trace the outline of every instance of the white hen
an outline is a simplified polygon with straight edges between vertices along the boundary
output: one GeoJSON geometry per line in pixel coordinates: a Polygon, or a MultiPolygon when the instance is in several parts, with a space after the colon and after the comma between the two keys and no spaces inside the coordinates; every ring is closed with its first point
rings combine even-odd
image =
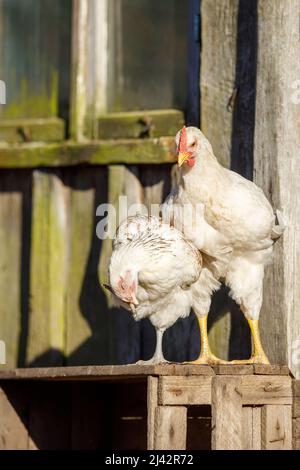
{"type": "MultiPolygon", "coordinates": [[[[199,282],[202,265],[201,253],[190,243],[186,240],[182,233],[170,226],[161,222],[158,218],[138,215],[129,218],[119,226],[115,239],[109,268],[110,288],[118,304],[130,310],[135,320],[148,318],[155,327],[157,335],[157,342],[154,356],[148,363],[157,363],[165,361],[162,350],[162,339],[164,331],[175,323],[178,318],[188,317],[192,306],[196,309],[198,300],[202,295],[202,286],[199,282]]],[[[211,279],[211,289],[215,289],[219,286],[210,273],[206,272],[205,276],[211,279]]]]}
{"type": "MultiPolygon", "coordinates": [[[[178,164],[182,168],[178,185],[168,199],[165,206],[165,212],[171,213],[176,205],[182,206],[189,205],[195,208],[197,204],[201,204],[204,211],[204,217],[209,229],[198,238],[194,233],[190,233],[191,219],[184,220],[184,232],[188,239],[192,239],[197,247],[210,255],[214,254],[211,241],[211,232],[216,239],[216,233],[224,237],[225,243],[232,249],[232,253],[225,252],[225,266],[211,266],[218,278],[224,278],[225,283],[230,287],[230,294],[239,305],[248,321],[252,334],[254,347],[252,356],[249,360],[236,362],[250,362],[269,363],[261,344],[258,325],[258,320],[262,303],[264,267],[270,260],[273,249],[274,240],[282,234],[284,229],[284,223],[280,213],[277,213],[278,225],[272,208],[261,189],[238,174],[221,166],[214,155],[211,145],[199,129],[192,127],[184,128],[176,135],[176,142],[178,149],[178,164]]],[[[208,314],[208,310],[201,312],[204,316],[208,314]]],[[[218,261],[222,260],[221,253],[218,261]]]]}

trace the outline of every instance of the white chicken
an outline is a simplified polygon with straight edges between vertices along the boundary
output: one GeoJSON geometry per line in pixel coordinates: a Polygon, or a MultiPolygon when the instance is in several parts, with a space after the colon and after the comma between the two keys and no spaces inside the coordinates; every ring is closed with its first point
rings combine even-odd
{"type": "MultiPolygon", "coordinates": [[[[207,269],[202,270],[202,260],[200,252],[176,229],[161,222],[158,218],[139,215],[129,218],[120,225],[115,238],[109,268],[110,289],[117,304],[123,306],[132,313],[133,317],[136,321],[147,317],[156,328],[157,340],[154,356],[146,363],[156,363],[165,362],[162,349],[162,340],[164,331],[175,323],[178,318],[188,317],[192,306],[196,312],[199,308],[198,303],[203,296],[203,287],[199,281],[201,272],[203,279],[207,279],[211,287],[208,298],[214,290],[218,288],[219,284],[207,269]]],[[[206,343],[202,343],[202,349],[206,350],[206,343]]],[[[205,288],[204,295],[207,296],[205,288]]]]}
{"type": "MultiPolygon", "coordinates": [[[[209,265],[217,278],[223,278],[225,283],[230,289],[230,295],[238,303],[248,322],[252,333],[253,343],[253,351],[250,359],[243,361],[232,361],[236,363],[270,363],[262,347],[259,332],[258,321],[262,303],[264,267],[270,260],[272,254],[274,241],[283,233],[285,226],[281,213],[277,210],[277,222],[272,208],[261,189],[252,182],[220,165],[213,153],[212,147],[201,131],[194,127],[183,128],[176,136],[176,142],[178,150],[178,164],[180,168],[179,181],[164,205],[164,217],[173,217],[175,227],[179,224],[176,215],[175,207],[191,206],[195,209],[198,204],[202,205],[206,226],[200,225],[205,228],[205,233],[198,236],[191,230],[192,222],[191,218],[179,221],[186,237],[194,242],[197,248],[210,255],[214,255],[214,244],[210,241],[216,239],[219,235],[224,237],[224,247],[229,246],[232,252],[224,250],[225,269],[221,262],[223,253],[219,252],[219,261],[209,265]]],[[[209,305],[203,306],[202,319],[208,316],[209,305]]],[[[202,355],[197,362],[204,362],[202,355]]],[[[202,324],[202,331],[206,326],[202,324]]],[[[201,333],[207,335],[206,330],[201,333]]]]}

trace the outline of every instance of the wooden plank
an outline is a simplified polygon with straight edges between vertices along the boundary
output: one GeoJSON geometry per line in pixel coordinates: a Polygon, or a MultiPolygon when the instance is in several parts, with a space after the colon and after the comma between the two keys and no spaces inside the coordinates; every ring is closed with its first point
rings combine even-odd
{"type": "Polygon", "coordinates": [[[184,113],[178,110],[169,109],[167,110],[150,110],[112,113],[108,113],[100,116],[98,121],[99,125],[99,129],[97,138],[102,139],[136,138],[170,136],[175,136],[177,132],[184,124],[184,113]]]}
{"type": "Polygon", "coordinates": [[[225,364],[220,364],[213,367],[216,375],[249,375],[253,374],[253,365],[249,365],[225,364]]]}
{"type": "Polygon", "coordinates": [[[296,439],[300,439],[300,418],[294,418],[292,421],[292,430],[293,438],[296,439]]]}
{"type": "MultiPolygon", "coordinates": [[[[113,339],[111,335],[111,325],[114,321],[113,315],[109,315],[109,309],[106,297],[99,283],[98,267],[102,245],[102,241],[97,237],[96,226],[98,221],[95,216],[98,206],[107,202],[107,169],[100,167],[95,169],[90,168],[82,169],[76,168],[64,172],[64,182],[68,190],[68,196],[69,204],[68,208],[69,224],[67,290],[65,299],[66,321],[66,353],[68,365],[107,364],[115,361],[114,351],[111,347],[113,339]]],[[[114,348],[118,347],[115,342],[114,348]]]]}
{"type": "MultiPolygon", "coordinates": [[[[108,194],[107,201],[115,209],[107,215],[107,223],[110,236],[102,240],[100,259],[98,269],[99,277],[101,284],[105,283],[109,283],[108,276],[108,270],[109,262],[112,251],[112,239],[120,223],[130,215],[135,215],[136,211],[141,212],[142,194],[142,189],[139,177],[139,169],[137,165],[110,165],[108,168],[108,194]],[[133,213],[129,213],[133,208],[133,213]]],[[[140,335],[141,323],[132,321],[132,316],[127,312],[112,305],[112,301],[110,293],[104,288],[104,294],[108,305],[110,309],[110,329],[107,334],[109,341],[109,350],[112,352],[115,362],[124,363],[132,363],[141,358],[141,340],[140,335]]],[[[104,214],[100,214],[96,212],[96,216],[104,214]]]]}
{"type": "Polygon", "coordinates": [[[243,450],[252,450],[253,440],[253,433],[252,412],[252,407],[243,407],[242,410],[242,430],[243,444],[242,446],[243,450]]]}
{"type": "Polygon", "coordinates": [[[78,380],[86,378],[117,377],[143,377],[149,375],[176,375],[174,376],[182,375],[188,377],[192,375],[206,375],[210,376],[214,375],[212,368],[208,366],[188,365],[167,364],[163,365],[144,365],[131,364],[127,365],[81,366],[27,368],[0,370],[0,380],[20,380],[25,379],[58,380],[71,380],[75,378],[78,380]]]}
{"type": "Polygon", "coordinates": [[[5,41],[1,41],[1,78],[7,85],[8,93],[6,106],[1,106],[0,114],[8,119],[38,117],[44,118],[63,114],[65,119],[69,100],[69,58],[71,50],[70,37],[70,22],[72,3],[71,1],[62,2],[58,0],[39,2],[32,0],[20,3],[16,0],[1,3],[1,31],[5,31],[5,41]],[[22,54],[24,44],[27,44],[30,50],[36,52],[31,54],[22,54]],[[16,7],[18,11],[18,16],[16,20],[16,7]]]}
{"type": "Polygon", "coordinates": [[[28,258],[29,242],[24,231],[30,231],[30,174],[25,171],[20,172],[17,181],[15,172],[11,171],[2,171],[0,179],[0,243],[3,248],[1,251],[0,268],[0,297],[1,301],[0,320],[0,340],[4,341],[6,346],[6,366],[13,367],[25,363],[19,362],[22,346],[18,344],[22,334],[22,326],[26,323],[28,291],[28,258]]]}
{"type": "Polygon", "coordinates": [[[265,192],[274,207],[282,210],[287,223],[287,227],[283,236],[275,245],[273,262],[266,270],[264,289],[264,299],[261,317],[261,328],[263,340],[268,356],[272,362],[287,363],[296,378],[300,373],[299,349],[300,325],[299,319],[300,301],[299,291],[300,273],[299,257],[300,253],[300,237],[299,226],[300,208],[298,198],[300,187],[300,162],[297,154],[300,146],[300,136],[298,124],[300,118],[299,91],[300,63],[294,59],[300,55],[299,28],[300,3],[296,0],[288,0],[284,2],[274,2],[270,0],[258,0],[258,37],[256,109],[255,146],[254,159],[255,181],[265,192]],[[292,188],[291,192],[286,190],[292,188]]]}
{"type": "Polygon", "coordinates": [[[158,377],[149,376],[147,384],[147,423],[147,450],[154,450],[154,439],[155,413],[158,403],[158,377]]]}
{"type": "Polygon", "coordinates": [[[243,440],[243,450],[261,450],[261,407],[244,406],[242,410],[243,424],[242,428],[243,434],[242,432],[243,440]]]}
{"type": "Polygon", "coordinates": [[[261,407],[253,407],[252,410],[253,416],[252,414],[253,434],[253,440],[252,438],[253,446],[253,450],[261,450],[261,407]]]}
{"type": "Polygon", "coordinates": [[[215,154],[223,164],[229,166],[230,161],[232,126],[232,109],[228,109],[227,105],[235,87],[236,47],[238,10],[238,0],[203,0],[201,3],[201,22],[202,20],[201,43],[202,48],[201,57],[200,87],[201,105],[201,126],[202,130],[212,144],[215,154]]]}
{"type": "Polygon", "coordinates": [[[288,366],[284,365],[274,365],[254,364],[253,366],[254,370],[254,374],[263,375],[290,375],[290,371],[288,366]]]}
{"type": "Polygon", "coordinates": [[[293,414],[293,418],[300,418],[300,380],[294,380],[292,381],[293,385],[293,408],[292,412],[293,414]]]}
{"type": "Polygon", "coordinates": [[[158,400],[160,405],[203,405],[211,403],[211,393],[212,377],[199,376],[183,377],[177,376],[179,377],[160,377],[159,381],[158,400]]]}
{"type": "Polygon", "coordinates": [[[97,119],[100,113],[106,111],[107,103],[107,75],[108,71],[107,56],[108,19],[107,0],[100,1],[96,0],[74,0],[72,11],[72,36],[71,97],[71,118],[70,129],[72,138],[83,141],[86,137],[93,138],[97,137],[98,127],[97,119]]]}
{"type": "MultiPolygon", "coordinates": [[[[220,162],[251,179],[253,163],[253,141],[255,114],[257,19],[256,0],[241,1],[237,0],[201,0],[201,50],[200,89],[201,129],[211,143],[215,154],[220,162]]],[[[234,359],[247,358],[251,351],[251,345],[249,331],[242,314],[234,303],[228,300],[228,293],[222,289],[214,295],[209,320],[209,338],[213,352],[219,357],[226,359],[234,359]]]]}
{"type": "Polygon", "coordinates": [[[11,143],[18,143],[39,141],[40,142],[52,142],[63,141],[65,134],[65,125],[63,120],[58,118],[51,118],[45,119],[39,118],[41,119],[12,119],[8,120],[0,119],[0,141],[3,141],[11,143]]]}
{"type": "Polygon", "coordinates": [[[292,390],[290,377],[280,376],[248,376],[246,375],[241,377],[241,382],[237,391],[240,393],[243,404],[248,405],[275,404],[292,404],[292,390]]]}
{"type": "Polygon", "coordinates": [[[212,450],[242,450],[243,446],[242,439],[242,420],[243,416],[242,411],[242,404],[241,395],[237,391],[241,383],[241,377],[223,376],[219,376],[212,379],[212,395],[211,399],[212,405],[212,450]]]}
{"type": "Polygon", "coordinates": [[[67,240],[66,235],[68,223],[66,201],[66,192],[60,175],[52,172],[35,170],[33,174],[32,219],[31,267],[30,288],[30,309],[27,351],[27,363],[33,365],[63,365],[65,344],[65,302],[67,259],[67,240]]]}
{"type": "Polygon", "coordinates": [[[18,390],[9,384],[5,384],[4,386],[0,386],[0,450],[28,450],[28,433],[26,417],[28,413],[28,408],[26,405],[26,397],[24,387],[20,387],[18,390]]]}
{"type": "Polygon", "coordinates": [[[157,406],[155,414],[155,424],[154,447],[155,450],[186,450],[187,421],[187,409],[184,407],[157,406]]]}
{"type": "Polygon", "coordinates": [[[92,165],[103,165],[120,163],[127,164],[155,164],[174,163],[176,160],[176,152],[174,138],[166,137],[161,137],[157,139],[134,139],[111,141],[88,141],[85,143],[77,143],[73,141],[66,141],[62,143],[51,143],[47,144],[33,143],[21,144],[17,145],[0,143],[0,168],[25,168],[67,166],[73,166],[85,164],[92,165]]]}
{"type": "Polygon", "coordinates": [[[293,380],[293,396],[298,397],[300,397],[300,380],[293,380]]]}
{"type": "Polygon", "coordinates": [[[291,405],[266,405],[262,407],[262,450],[292,450],[292,420],[291,405]]]}

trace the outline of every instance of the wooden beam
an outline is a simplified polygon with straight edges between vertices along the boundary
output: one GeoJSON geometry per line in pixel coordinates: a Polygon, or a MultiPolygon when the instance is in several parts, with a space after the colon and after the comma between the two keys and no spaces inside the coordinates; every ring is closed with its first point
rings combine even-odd
{"type": "Polygon", "coordinates": [[[158,405],[158,377],[149,376],[147,383],[147,450],[154,450],[155,423],[155,417],[156,409],[158,405]]]}
{"type": "Polygon", "coordinates": [[[92,379],[101,380],[101,376],[105,380],[109,378],[115,379],[116,376],[122,378],[126,377],[131,379],[144,377],[148,375],[160,376],[161,375],[181,375],[185,376],[194,375],[214,375],[211,366],[185,365],[174,364],[156,365],[145,365],[130,364],[126,365],[85,366],[53,367],[7,369],[0,369],[0,380],[26,380],[30,379],[43,380],[81,380],[92,379]]]}
{"type": "Polygon", "coordinates": [[[157,406],[155,413],[155,423],[154,446],[154,450],[186,450],[187,421],[187,410],[185,407],[163,406],[157,406]]]}
{"type": "Polygon", "coordinates": [[[59,174],[42,170],[34,170],[32,177],[33,186],[32,197],[33,203],[31,245],[30,305],[28,339],[27,337],[26,365],[38,360],[37,364],[41,364],[40,356],[46,353],[48,354],[47,362],[62,365],[65,348],[65,300],[67,269],[67,233],[68,223],[66,199],[66,189],[59,174]]]}
{"type": "Polygon", "coordinates": [[[48,167],[71,166],[86,164],[89,165],[103,165],[120,163],[127,164],[153,164],[174,163],[176,159],[175,143],[173,137],[162,137],[158,139],[136,139],[112,141],[108,140],[96,141],[91,141],[84,143],[79,143],[72,141],[48,144],[34,143],[16,145],[0,144],[0,168],[25,168],[48,167]]]}
{"type": "Polygon", "coordinates": [[[273,264],[267,267],[264,288],[264,300],[261,318],[261,327],[264,345],[271,362],[287,363],[295,376],[300,377],[299,345],[300,331],[299,313],[300,309],[300,296],[298,295],[300,287],[300,233],[299,229],[300,209],[298,197],[300,190],[300,162],[299,158],[300,138],[299,126],[300,118],[299,89],[300,63],[298,59],[300,55],[299,28],[300,5],[297,0],[258,0],[258,37],[256,109],[255,146],[254,157],[255,181],[265,192],[274,208],[283,210],[287,225],[284,235],[275,245],[274,259],[273,264]]]}
{"type": "Polygon", "coordinates": [[[63,120],[58,118],[39,118],[34,119],[0,119],[0,141],[11,143],[36,142],[53,142],[62,141],[65,136],[65,124],[63,120]]]}
{"type": "MultiPolygon", "coordinates": [[[[224,380],[236,377],[240,379],[236,392],[240,395],[243,405],[280,404],[292,404],[292,391],[291,378],[284,376],[275,376],[245,375],[235,376],[230,375],[224,376],[224,380]]],[[[166,405],[191,405],[210,404],[212,399],[211,394],[212,377],[199,376],[183,377],[161,377],[159,383],[159,404],[166,405]]]]}
{"type": "Polygon", "coordinates": [[[211,403],[211,391],[212,377],[208,376],[199,376],[183,377],[177,376],[179,377],[160,377],[158,394],[159,404],[164,405],[202,405],[211,403]]]}
{"type": "Polygon", "coordinates": [[[237,389],[238,393],[240,393],[242,402],[245,405],[277,404],[292,404],[292,386],[290,377],[280,376],[250,376],[246,375],[241,377],[241,382],[237,389]]]}
{"type": "Polygon", "coordinates": [[[136,138],[170,136],[174,137],[178,131],[184,124],[184,116],[182,111],[171,109],[160,110],[151,110],[113,113],[108,113],[100,116],[98,121],[99,127],[97,138],[102,139],[136,138]]]}
{"type": "Polygon", "coordinates": [[[108,33],[107,4],[107,0],[73,0],[72,39],[72,58],[71,81],[71,117],[70,132],[73,139],[80,141],[95,137],[98,129],[97,118],[100,113],[106,111],[107,68],[107,37],[108,33]]]}
{"type": "Polygon", "coordinates": [[[262,450],[292,450],[292,410],[290,405],[265,405],[262,409],[262,450]]]}
{"type": "Polygon", "coordinates": [[[212,450],[242,450],[243,446],[242,439],[242,424],[243,420],[241,396],[237,391],[237,390],[241,383],[241,377],[225,376],[213,377],[212,384],[212,450]]]}
{"type": "Polygon", "coordinates": [[[243,450],[261,450],[261,407],[244,406],[242,410],[243,424],[242,428],[243,430],[242,437],[243,435],[243,450]]]}

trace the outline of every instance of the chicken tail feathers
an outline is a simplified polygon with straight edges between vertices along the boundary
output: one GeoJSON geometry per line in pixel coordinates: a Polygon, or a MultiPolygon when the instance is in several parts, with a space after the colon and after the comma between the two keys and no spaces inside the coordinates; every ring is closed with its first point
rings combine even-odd
{"type": "Polygon", "coordinates": [[[276,220],[271,233],[271,237],[273,240],[277,240],[283,233],[287,225],[283,214],[280,210],[276,210],[276,220]]]}

